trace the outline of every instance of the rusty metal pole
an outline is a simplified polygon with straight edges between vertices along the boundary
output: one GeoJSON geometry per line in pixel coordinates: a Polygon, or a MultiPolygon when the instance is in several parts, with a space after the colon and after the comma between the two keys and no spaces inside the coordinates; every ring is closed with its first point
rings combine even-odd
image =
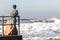
{"type": "Polygon", "coordinates": [[[4,37],[4,16],[2,16],[2,34],[4,37]]]}

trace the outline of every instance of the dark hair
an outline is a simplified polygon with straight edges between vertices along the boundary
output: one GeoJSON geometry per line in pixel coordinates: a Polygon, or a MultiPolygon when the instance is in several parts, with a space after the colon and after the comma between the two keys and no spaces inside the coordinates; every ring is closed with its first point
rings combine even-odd
{"type": "Polygon", "coordinates": [[[13,5],[13,8],[16,9],[16,5],[13,5]]]}

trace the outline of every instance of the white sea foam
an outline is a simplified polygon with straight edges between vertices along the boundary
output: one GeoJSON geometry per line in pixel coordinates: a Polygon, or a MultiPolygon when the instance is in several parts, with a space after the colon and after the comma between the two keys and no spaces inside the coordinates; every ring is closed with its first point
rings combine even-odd
{"type": "Polygon", "coordinates": [[[43,23],[39,22],[27,23],[21,23],[20,25],[20,29],[21,33],[20,31],[21,35],[24,35],[22,36],[27,38],[36,37],[51,37],[60,36],[60,19],[52,18],[55,22],[51,23],[44,23],[46,22],[43,23]]]}

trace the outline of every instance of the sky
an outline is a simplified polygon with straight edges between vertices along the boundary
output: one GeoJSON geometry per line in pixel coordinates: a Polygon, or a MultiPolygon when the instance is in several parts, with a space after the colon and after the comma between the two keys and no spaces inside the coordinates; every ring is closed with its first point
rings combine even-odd
{"type": "Polygon", "coordinates": [[[0,16],[10,15],[10,11],[12,10],[12,5],[15,4],[17,5],[17,9],[19,12],[19,16],[20,14],[21,19],[47,19],[53,17],[60,18],[60,0],[0,0],[0,16]]]}

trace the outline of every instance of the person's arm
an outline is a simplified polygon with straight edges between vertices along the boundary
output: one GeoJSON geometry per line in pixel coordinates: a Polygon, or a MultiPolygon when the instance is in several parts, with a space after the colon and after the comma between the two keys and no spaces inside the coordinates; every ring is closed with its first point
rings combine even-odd
{"type": "Polygon", "coordinates": [[[18,10],[16,10],[16,16],[19,16],[18,10]]]}

